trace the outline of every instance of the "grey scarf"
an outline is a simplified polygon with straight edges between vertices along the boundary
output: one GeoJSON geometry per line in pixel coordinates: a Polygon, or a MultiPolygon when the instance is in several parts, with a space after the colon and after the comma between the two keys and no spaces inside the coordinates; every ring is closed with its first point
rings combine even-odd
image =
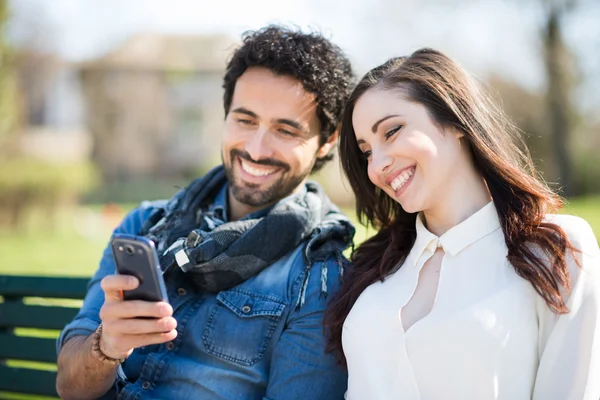
{"type": "Polygon", "coordinates": [[[226,182],[225,169],[220,165],[178,193],[160,210],[147,221],[140,233],[154,240],[161,255],[160,261],[163,272],[176,265],[184,271],[198,289],[213,293],[229,289],[252,277],[297,247],[304,241],[304,260],[309,269],[313,263],[335,255],[342,264],[341,252],[350,245],[354,234],[354,228],[348,219],[331,202],[317,183],[307,182],[306,191],[291,196],[277,203],[263,217],[224,223],[213,229],[206,226],[204,217],[215,196],[226,182]]]}

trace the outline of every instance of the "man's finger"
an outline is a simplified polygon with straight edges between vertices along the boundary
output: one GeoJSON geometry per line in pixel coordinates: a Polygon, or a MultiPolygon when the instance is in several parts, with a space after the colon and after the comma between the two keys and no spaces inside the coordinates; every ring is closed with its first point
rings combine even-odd
{"type": "Polygon", "coordinates": [[[131,319],[123,319],[112,322],[103,322],[104,328],[102,330],[113,335],[138,335],[155,334],[168,332],[176,328],[177,324],[176,320],[172,317],[141,319],[137,318],[131,319]]]}
{"type": "Polygon", "coordinates": [[[133,276],[125,275],[109,275],[102,279],[101,283],[101,287],[105,294],[105,301],[119,301],[123,300],[122,291],[135,289],[139,286],[139,282],[137,278],[133,276]]]}
{"type": "Polygon", "coordinates": [[[103,315],[101,315],[102,320],[110,319],[111,320],[138,318],[142,317],[157,318],[169,317],[174,313],[172,308],[167,302],[151,302],[139,300],[130,300],[126,301],[120,302],[118,304],[109,302],[103,306],[101,311],[103,315]]]}

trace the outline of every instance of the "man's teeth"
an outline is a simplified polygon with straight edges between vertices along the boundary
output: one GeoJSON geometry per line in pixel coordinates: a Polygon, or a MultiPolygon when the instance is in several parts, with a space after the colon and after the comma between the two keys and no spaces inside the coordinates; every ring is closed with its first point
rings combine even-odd
{"type": "Polygon", "coordinates": [[[408,170],[407,170],[401,174],[391,182],[390,187],[395,191],[404,186],[408,180],[412,177],[416,169],[412,168],[408,170]]]}
{"type": "Polygon", "coordinates": [[[251,175],[259,177],[264,176],[271,174],[276,171],[276,168],[265,169],[261,168],[256,168],[252,166],[248,163],[243,160],[241,160],[241,164],[244,171],[251,175]]]}

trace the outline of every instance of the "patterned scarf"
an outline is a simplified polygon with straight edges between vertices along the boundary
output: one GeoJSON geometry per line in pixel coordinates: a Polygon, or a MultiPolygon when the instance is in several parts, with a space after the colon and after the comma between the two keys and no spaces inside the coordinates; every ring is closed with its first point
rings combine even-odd
{"type": "Polygon", "coordinates": [[[218,192],[227,181],[224,168],[220,165],[178,193],[145,223],[141,233],[154,241],[160,254],[160,261],[163,272],[177,264],[187,275],[198,289],[213,293],[229,289],[252,277],[297,247],[304,241],[304,260],[307,266],[332,256],[341,257],[341,252],[350,245],[354,234],[354,228],[350,222],[329,199],[317,183],[307,182],[305,192],[292,195],[277,203],[262,217],[223,223],[216,227],[206,223],[210,205],[218,192]]]}

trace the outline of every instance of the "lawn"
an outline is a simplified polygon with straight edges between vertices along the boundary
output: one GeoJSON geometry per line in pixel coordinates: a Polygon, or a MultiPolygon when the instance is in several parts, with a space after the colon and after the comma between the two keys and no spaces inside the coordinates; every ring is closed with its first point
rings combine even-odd
{"type": "Polygon", "coordinates": [[[591,226],[599,243],[600,241],[600,196],[590,196],[585,198],[570,200],[565,207],[565,213],[578,216],[586,220],[591,226]]]}
{"type": "MultiPolygon", "coordinates": [[[[0,274],[62,275],[71,276],[91,276],[96,268],[103,250],[110,236],[111,230],[125,211],[132,206],[128,205],[121,208],[121,212],[114,213],[107,216],[100,212],[98,207],[65,213],[60,218],[59,227],[52,230],[48,228],[29,230],[25,232],[0,232],[0,274]]],[[[596,237],[600,239],[600,197],[587,197],[570,201],[565,208],[566,213],[580,216],[588,221],[594,230],[596,237]]],[[[356,243],[360,243],[373,232],[357,224],[356,243]]],[[[349,216],[354,217],[354,210],[345,210],[349,216]]]]}

